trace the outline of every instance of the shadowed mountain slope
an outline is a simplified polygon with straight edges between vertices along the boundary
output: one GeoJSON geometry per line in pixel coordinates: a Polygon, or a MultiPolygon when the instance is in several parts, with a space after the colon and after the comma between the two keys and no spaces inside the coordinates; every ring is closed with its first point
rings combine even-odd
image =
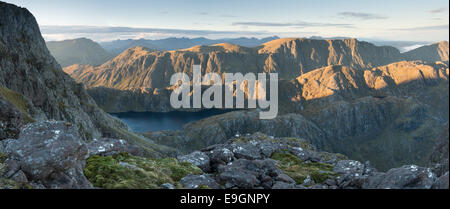
{"type": "Polygon", "coordinates": [[[62,67],[66,67],[75,64],[80,64],[98,66],[104,63],[113,57],[106,51],[97,43],[91,40],[84,38],[79,39],[47,42],[46,44],[50,52],[55,58],[62,67]]]}
{"type": "Polygon", "coordinates": [[[420,60],[429,62],[444,61],[448,61],[449,59],[449,42],[447,41],[444,41],[430,45],[421,47],[408,52],[404,53],[404,57],[408,60],[420,60]]]}
{"type": "Polygon", "coordinates": [[[42,37],[36,20],[28,10],[9,4],[0,2],[0,95],[17,108],[27,119],[28,123],[36,121],[49,120],[56,120],[65,121],[76,126],[81,136],[86,140],[102,137],[114,137],[127,139],[134,143],[138,143],[146,149],[150,155],[161,156],[160,147],[142,137],[130,132],[127,126],[117,119],[112,117],[97,106],[95,102],[88,94],[82,85],[75,82],[72,78],[62,71],[61,67],[50,54],[42,37]]]}

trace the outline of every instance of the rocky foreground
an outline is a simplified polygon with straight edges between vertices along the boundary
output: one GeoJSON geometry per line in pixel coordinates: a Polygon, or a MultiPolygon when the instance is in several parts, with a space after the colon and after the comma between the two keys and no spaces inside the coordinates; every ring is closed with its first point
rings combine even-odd
{"type": "MultiPolygon", "coordinates": [[[[66,122],[50,121],[27,124],[21,131],[18,138],[0,141],[0,188],[5,189],[31,188],[36,189],[80,189],[84,188],[123,189],[244,189],[442,189],[449,188],[449,179],[448,166],[445,173],[440,170],[409,165],[383,172],[379,172],[367,162],[363,163],[348,159],[343,155],[317,151],[316,148],[303,139],[295,138],[277,138],[259,133],[236,136],[223,144],[214,145],[187,155],[175,158],[157,159],[143,157],[139,147],[129,144],[125,140],[102,138],[87,142],[83,141],[72,124],[66,122]],[[443,173],[437,176],[436,171],[443,173]]],[[[448,163],[448,148],[446,158],[448,163]]]]}

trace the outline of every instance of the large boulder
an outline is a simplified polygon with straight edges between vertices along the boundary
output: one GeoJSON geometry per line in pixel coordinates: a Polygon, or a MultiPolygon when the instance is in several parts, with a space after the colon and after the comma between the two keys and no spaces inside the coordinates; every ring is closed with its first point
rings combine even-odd
{"type": "Polygon", "coordinates": [[[9,138],[16,138],[20,132],[20,129],[23,124],[22,117],[22,115],[18,109],[14,107],[14,105],[9,102],[0,94],[0,140],[1,140],[9,138]]]}
{"type": "Polygon", "coordinates": [[[447,172],[447,173],[443,175],[439,178],[438,179],[434,184],[433,187],[433,189],[449,189],[449,172],[447,172]]]}
{"type": "Polygon", "coordinates": [[[96,139],[94,138],[91,142],[87,143],[88,150],[89,152],[89,156],[97,155],[101,155],[104,156],[123,153],[127,153],[136,156],[140,156],[144,153],[143,152],[139,147],[133,144],[130,144],[129,142],[122,139],[104,138],[96,139]]]}
{"type": "Polygon", "coordinates": [[[188,155],[180,156],[177,159],[181,162],[187,162],[191,163],[196,166],[203,170],[204,172],[208,172],[211,170],[210,163],[210,159],[208,155],[202,152],[196,151],[198,152],[194,152],[188,155]]]}
{"type": "Polygon", "coordinates": [[[83,173],[84,162],[88,155],[88,148],[80,136],[76,128],[67,122],[47,121],[32,123],[25,126],[17,139],[2,140],[3,150],[8,157],[8,164],[16,169],[16,173],[22,171],[26,176],[29,181],[35,185],[39,185],[44,188],[61,189],[70,189],[93,188],[91,184],[86,178],[83,173]]]}
{"type": "Polygon", "coordinates": [[[220,185],[215,181],[217,180],[213,179],[211,175],[204,174],[202,175],[189,175],[181,179],[181,183],[185,189],[200,189],[206,187],[206,188],[215,189],[219,189],[220,187],[220,185]]]}
{"type": "Polygon", "coordinates": [[[413,165],[408,166],[404,166],[399,168],[390,169],[387,173],[383,174],[380,173],[372,176],[367,179],[363,186],[364,189],[431,189],[433,185],[436,180],[435,174],[428,168],[424,168],[413,165]]]}

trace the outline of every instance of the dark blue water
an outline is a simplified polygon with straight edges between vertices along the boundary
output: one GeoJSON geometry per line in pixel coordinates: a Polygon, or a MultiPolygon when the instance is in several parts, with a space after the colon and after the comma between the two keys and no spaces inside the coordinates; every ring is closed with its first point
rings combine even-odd
{"type": "Polygon", "coordinates": [[[220,110],[212,109],[210,110],[206,110],[199,112],[180,112],[158,113],[149,112],[139,113],[135,112],[121,113],[112,113],[110,114],[118,118],[122,121],[128,125],[134,132],[145,132],[167,130],[180,130],[188,123],[204,119],[213,116],[226,113],[231,111],[224,110],[220,110]]]}

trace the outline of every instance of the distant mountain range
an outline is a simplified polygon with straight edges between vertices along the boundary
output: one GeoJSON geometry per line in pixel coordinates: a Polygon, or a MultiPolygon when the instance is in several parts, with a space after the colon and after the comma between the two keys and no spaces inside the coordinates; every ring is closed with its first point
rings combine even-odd
{"type": "Polygon", "coordinates": [[[375,67],[404,60],[412,61],[419,60],[432,62],[441,61],[448,61],[448,42],[442,42],[438,44],[419,48],[407,53],[401,53],[397,48],[386,46],[376,46],[370,43],[359,41],[355,39],[326,40],[316,39],[278,39],[266,43],[258,47],[245,47],[226,43],[204,46],[197,46],[186,49],[171,51],[154,51],[141,46],[128,49],[113,59],[98,67],[83,65],[76,65],[65,68],[66,72],[70,74],[76,81],[84,83],[89,88],[101,86],[123,90],[164,88],[168,86],[171,75],[177,72],[189,72],[193,64],[201,64],[204,72],[228,72],[232,73],[239,72],[278,72],[281,79],[291,79],[315,69],[332,65],[343,65],[353,67],[358,69],[375,67]]]}
{"type": "MultiPolygon", "coordinates": [[[[151,51],[170,51],[190,48],[196,46],[208,46],[221,43],[228,43],[238,45],[244,47],[256,47],[280,38],[275,36],[264,38],[228,38],[215,40],[204,38],[170,38],[155,40],[141,39],[135,40],[131,39],[97,43],[89,39],[81,38],[72,40],[56,41],[47,42],[47,46],[52,54],[63,67],[66,67],[74,64],[98,66],[128,49],[139,46],[144,47],[151,51]]],[[[400,52],[406,52],[430,44],[426,42],[400,41],[385,41],[379,40],[361,39],[361,41],[366,41],[378,46],[391,46],[400,50],[400,52]]],[[[313,36],[307,39],[318,40],[333,40],[352,39],[348,37],[327,37],[313,36]]]]}
{"type": "Polygon", "coordinates": [[[153,51],[143,47],[130,48],[115,58],[99,67],[86,66],[82,65],[71,66],[65,69],[74,79],[85,84],[88,88],[101,86],[125,90],[147,88],[163,88],[168,86],[172,74],[185,71],[191,68],[193,64],[201,64],[204,72],[228,72],[232,73],[239,72],[278,72],[281,79],[291,79],[318,68],[333,65],[345,65],[360,68],[374,67],[391,63],[400,59],[401,55],[395,47],[378,47],[367,42],[361,42],[354,39],[332,40],[298,39],[278,39],[266,43],[261,46],[251,48],[225,43],[206,46],[197,46],[187,49],[172,51],[153,51]]]}

